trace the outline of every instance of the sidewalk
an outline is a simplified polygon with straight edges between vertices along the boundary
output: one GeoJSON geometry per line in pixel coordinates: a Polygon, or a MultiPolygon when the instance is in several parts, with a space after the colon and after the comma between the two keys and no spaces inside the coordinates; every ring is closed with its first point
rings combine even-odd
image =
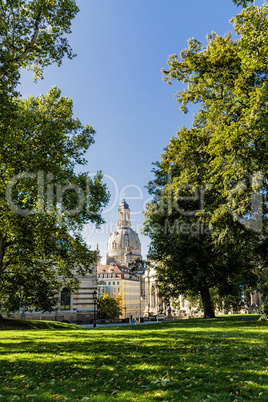
{"type": "MultiPolygon", "coordinates": [[[[143,323],[140,323],[140,322],[136,324],[134,322],[133,324],[129,323],[119,323],[101,324],[97,324],[96,327],[104,327],[121,326],[132,326],[139,325],[156,324],[161,324],[162,321],[159,320],[159,322],[155,321],[147,321],[143,323]]],[[[81,326],[87,328],[93,328],[93,324],[78,324],[81,326]]]]}

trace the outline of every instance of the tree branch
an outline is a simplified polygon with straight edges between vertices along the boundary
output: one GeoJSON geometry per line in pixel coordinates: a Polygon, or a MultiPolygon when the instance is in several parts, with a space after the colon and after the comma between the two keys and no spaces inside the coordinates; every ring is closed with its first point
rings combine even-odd
{"type": "Polygon", "coordinates": [[[14,59],[14,62],[17,62],[21,60],[25,59],[32,49],[37,39],[39,31],[39,24],[41,16],[41,12],[40,12],[37,17],[35,23],[35,29],[31,40],[29,44],[25,49],[23,53],[14,59]]]}
{"type": "Polygon", "coordinates": [[[15,48],[14,44],[15,32],[15,26],[16,28],[15,19],[15,14],[13,10],[12,9],[13,23],[12,38],[11,45],[13,50],[13,54],[14,56],[15,48]]]}

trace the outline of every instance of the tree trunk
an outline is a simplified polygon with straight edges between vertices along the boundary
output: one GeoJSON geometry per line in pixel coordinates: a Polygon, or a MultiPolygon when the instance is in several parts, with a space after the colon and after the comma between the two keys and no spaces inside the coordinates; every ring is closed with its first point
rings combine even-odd
{"type": "Polygon", "coordinates": [[[5,248],[6,242],[2,234],[0,232],[0,278],[1,278],[3,271],[3,263],[5,251],[5,248]]]}
{"type": "MultiPolygon", "coordinates": [[[[3,271],[3,263],[5,248],[5,241],[2,234],[0,232],[0,280],[1,282],[1,278],[3,271]]],[[[4,321],[4,319],[0,313],[0,323],[4,321]]]]}
{"type": "Polygon", "coordinates": [[[209,289],[207,287],[203,287],[200,291],[203,305],[204,311],[204,318],[215,318],[215,314],[214,309],[212,306],[209,289]]]}

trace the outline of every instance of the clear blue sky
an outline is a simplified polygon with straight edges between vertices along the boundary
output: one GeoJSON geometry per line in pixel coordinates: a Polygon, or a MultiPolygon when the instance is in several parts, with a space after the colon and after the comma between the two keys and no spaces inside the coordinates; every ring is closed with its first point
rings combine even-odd
{"type": "MultiPolygon", "coordinates": [[[[165,67],[169,54],[179,54],[187,45],[187,40],[193,37],[205,44],[206,34],[215,31],[221,35],[234,30],[229,20],[242,9],[235,6],[231,0],[77,0],[80,11],[73,23],[72,30],[69,40],[77,57],[72,60],[65,59],[61,67],[53,66],[47,68],[44,80],[35,84],[31,78],[31,73],[25,71],[22,75],[20,90],[24,97],[45,93],[51,86],[56,85],[62,90],[62,95],[73,98],[75,115],[85,124],[91,124],[96,131],[95,143],[87,153],[88,167],[82,169],[90,172],[103,171],[111,193],[111,200],[103,215],[108,223],[95,231],[93,225],[86,225],[84,232],[85,240],[95,249],[98,242],[104,262],[110,232],[114,231],[117,220],[117,208],[124,191],[132,212],[131,218],[133,229],[139,233],[142,226],[144,203],[150,199],[145,187],[152,177],[152,162],[159,160],[170,139],[183,125],[187,126],[191,125],[194,108],[186,115],[182,114],[174,97],[178,84],[170,86],[163,82],[160,68],[165,67]]],[[[149,239],[140,235],[143,257],[148,252],[149,239]]],[[[262,1],[257,0],[255,4],[261,5],[262,1]]]]}

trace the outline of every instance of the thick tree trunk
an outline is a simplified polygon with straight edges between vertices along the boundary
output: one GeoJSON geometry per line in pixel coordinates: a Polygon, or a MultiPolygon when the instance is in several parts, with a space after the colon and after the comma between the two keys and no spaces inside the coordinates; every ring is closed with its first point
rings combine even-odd
{"type": "Polygon", "coordinates": [[[215,318],[215,314],[214,310],[212,306],[209,289],[207,287],[203,287],[200,291],[203,305],[204,311],[204,318],[215,318]]]}

